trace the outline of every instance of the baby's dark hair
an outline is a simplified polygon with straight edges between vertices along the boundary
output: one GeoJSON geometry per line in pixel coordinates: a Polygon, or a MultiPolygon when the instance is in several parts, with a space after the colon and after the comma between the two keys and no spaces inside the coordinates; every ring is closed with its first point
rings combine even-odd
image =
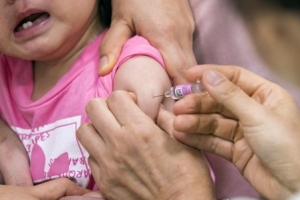
{"type": "Polygon", "coordinates": [[[109,27],[111,23],[112,11],[112,9],[111,0],[99,0],[99,11],[101,20],[106,27],[109,27]]]}
{"type": "Polygon", "coordinates": [[[299,11],[300,7],[300,1],[298,0],[273,0],[274,2],[272,3],[277,3],[282,7],[288,9],[298,9],[299,11]]]}

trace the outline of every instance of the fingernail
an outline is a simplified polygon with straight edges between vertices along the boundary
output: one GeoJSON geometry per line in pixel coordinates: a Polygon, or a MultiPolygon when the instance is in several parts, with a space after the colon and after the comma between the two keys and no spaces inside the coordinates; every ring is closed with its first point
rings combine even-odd
{"type": "Polygon", "coordinates": [[[205,78],[208,84],[214,86],[215,86],[224,80],[225,80],[223,75],[217,71],[212,69],[208,69],[210,70],[207,70],[205,74],[205,78]]]}
{"type": "Polygon", "coordinates": [[[106,56],[103,57],[102,58],[101,56],[99,65],[100,69],[99,70],[101,71],[103,69],[108,65],[108,57],[106,56]]]}

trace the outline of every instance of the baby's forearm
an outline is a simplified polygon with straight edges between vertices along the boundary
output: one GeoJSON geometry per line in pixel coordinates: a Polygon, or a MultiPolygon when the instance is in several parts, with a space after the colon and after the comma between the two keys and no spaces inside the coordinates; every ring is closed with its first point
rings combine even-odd
{"type": "Polygon", "coordinates": [[[4,181],[6,185],[15,185],[28,186],[32,185],[32,181],[29,168],[29,160],[28,155],[23,145],[18,137],[2,119],[0,119],[0,170],[2,174],[4,181]]]}

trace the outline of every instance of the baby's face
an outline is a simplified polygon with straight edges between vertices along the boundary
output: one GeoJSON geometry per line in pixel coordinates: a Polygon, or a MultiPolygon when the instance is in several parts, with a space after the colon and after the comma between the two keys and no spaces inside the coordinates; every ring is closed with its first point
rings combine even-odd
{"type": "Polygon", "coordinates": [[[64,53],[68,51],[79,42],[83,35],[89,28],[97,18],[97,0],[0,0],[0,52],[9,55],[29,60],[47,60],[56,59],[64,53]]]}

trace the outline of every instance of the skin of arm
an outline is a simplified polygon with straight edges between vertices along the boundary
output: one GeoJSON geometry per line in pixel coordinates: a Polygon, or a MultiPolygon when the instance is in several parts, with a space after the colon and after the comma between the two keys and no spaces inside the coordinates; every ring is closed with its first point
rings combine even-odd
{"type": "Polygon", "coordinates": [[[137,98],[137,104],[148,116],[156,121],[156,120],[161,102],[168,110],[172,110],[173,100],[169,98],[161,98],[163,97],[154,98],[153,96],[162,94],[171,87],[170,79],[162,66],[158,62],[151,58],[146,56],[138,56],[140,57],[135,57],[128,60],[122,64],[116,73],[114,83],[114,90],[123,90],[134,93],[137,98]]]}
{"type": "Polygon", "coordinates": [[[56,200],[62,197],[67,196],[78,195],[82,195],[90,191],[79,186],[75,183],[65,178],[61,178],[63,179],[58,179],[44,183],[41,184],[36,186],[23,187],[17,186],[8,186],[4,185],[0,186],[0,190],[1,200],[25,200],[23,199],[30,200],[56,200]]]}
{"type": "Polygon", "coordinates": [[[28,155],[23,145],[15,132],[0,118],[0,128],[1,132],[0,137],[0,168],[3,178],[2,184],[20,186],[31,186],[33,185],[30,173],[29,166],[29,160],[28,155]]]}

